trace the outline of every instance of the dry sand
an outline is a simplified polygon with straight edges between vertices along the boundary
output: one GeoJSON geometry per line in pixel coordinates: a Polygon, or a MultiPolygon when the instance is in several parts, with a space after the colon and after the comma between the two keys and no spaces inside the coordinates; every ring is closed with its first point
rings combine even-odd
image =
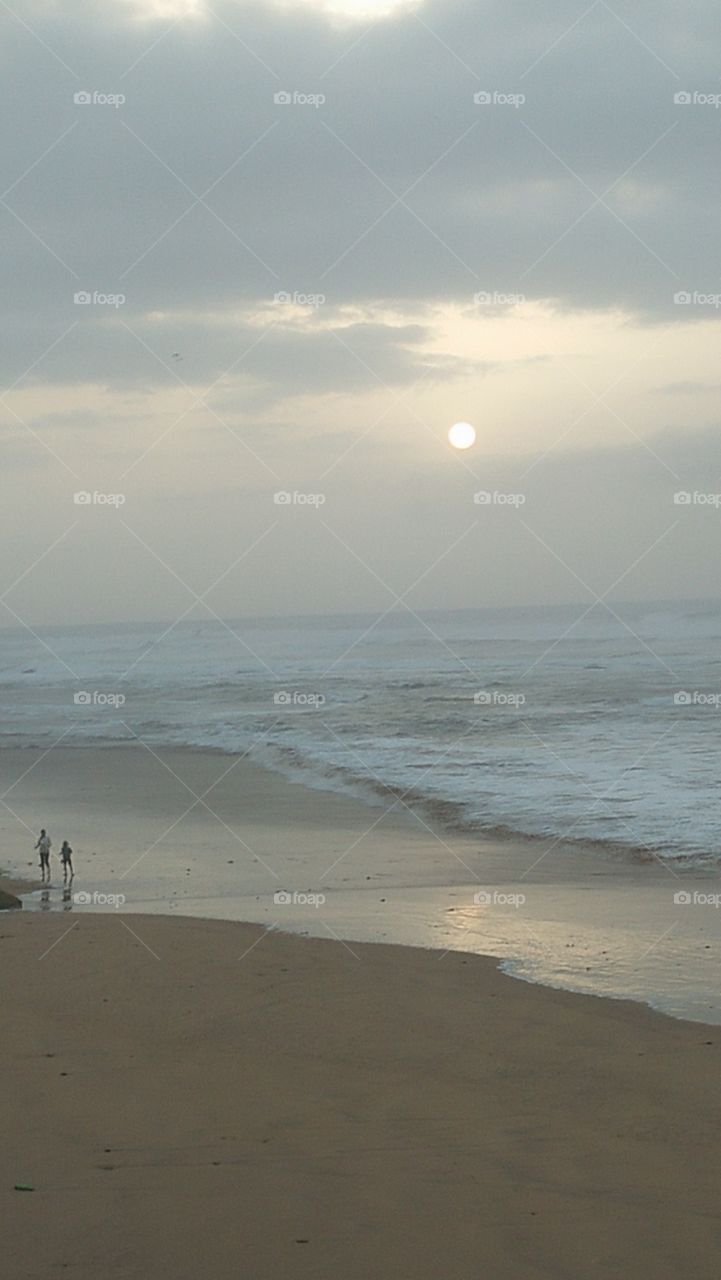
{"type": "Polygon", "coordinates": [[[7,1276],[32,1280],[160,1280],[309,1278],[423,1280],[586,1280],[586,1276],[633,1280],[716,1280],[720,1264],[719,1030],[664,1018],[640,1006],[547,990],[505,978],[489,958],[305,939],[229,922],[143,916],[87,916],[17,912],[0,915],[3,1030],[1,1061],[5,1100],[0,1197],[7,1276]],[[34,1192],[15,1191],[16,1182],[33,1184],[34,1192]]]}

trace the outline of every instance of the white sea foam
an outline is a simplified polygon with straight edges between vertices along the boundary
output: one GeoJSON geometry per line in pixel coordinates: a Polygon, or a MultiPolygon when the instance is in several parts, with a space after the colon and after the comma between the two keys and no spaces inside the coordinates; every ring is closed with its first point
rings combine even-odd
{"type": "Polygon", "coordinates": [[[350,791],[385,804],[401,793],[412,806],[428,806],[440,820],[479,829],[502,828],[531,835],[601,841],[674,859],[714,857],[721,850],[717,801],[721,679],[721,607],[694,603],[690,605],[615,606],[626,626],[599,607],[574,626],[584,609],[502,610],[427,615],[423,622],[400,612],[383,619],[347,617],[269,622],[233,621],[231,631],[211,620],[180,624],[159,640],[165,625],[41,631],[46,648],[26,632],[0,632],[0,685],[4,708],[0,745],[49,746],[65,732],[64,745],[94,746],[143,739],[156,746],[183,745],[243,752],[308,784],[350,791]]]}

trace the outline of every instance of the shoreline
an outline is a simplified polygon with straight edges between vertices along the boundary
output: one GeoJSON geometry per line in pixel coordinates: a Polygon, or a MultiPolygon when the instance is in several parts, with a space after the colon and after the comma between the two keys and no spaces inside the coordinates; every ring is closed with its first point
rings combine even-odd
{"type": "MultiPolygon", "coordinates": [[[[191,757],[201,754],[224,760],[245,759],[255,767],[276,776],[292,786],[299,785],[307,791],[360,803],[371,811],[386,809],[391,802],[398,804],[403,801],[415,810],[421,810],[428,822],[449,837],[526,847],[530,854],[539,854],[550,845],[570,855],[603,858],[614,864],[648,865],[656,861],[679,871],[719,873],[721,855],[712,852],[663,855],[661,847],[588,838],[576,839],[554,833],[544,835],[513,828],[502,823],[478,824],[460,818],[456,822],[442,816],[447,810],[461,807],[459,802],[415,794],[412,790],[350,777],[337,787],[321,775],[314,775],[312,783],[305,775],[305,765],[283,764],[254,758],[251,752],[236,752],[212,745],[199,746],[184,744],[162,745],[151,744],[159,756],[174,755],[191,757]]],[[[133,740],[106,740],[98,742],[89,741],[73,743],[62,749],[80,752],[132,752],[138,748],[133,740]]],[[[0,746],[0,760],[5,752],[42,754],[48,749],[39,745],[0,746]]]]}
{"type": "Polygon", "coordinates": [[[76,851],[74,891],[87,895],[82,901],[62,897],[57,882],[52,889],[31,888],[24,899],[25,910],[90,915],[97,911],[244,921],[315,936],[491,955],[512,976],[582,994],[606,995],[647,1004],[672,1016],[708,1024],[721,1023],[721,1001],[713,968],[721,959],[717,911],[677,907],[673,896],[676,889],[716,888],[708,870],[678,874],[657,864],[640,866],[553,843],[541,854],[526,841],[480,840],[436,829],[398,804],[380,812],[360,799],[304,786],[250,759],[183,747],[161,753],[128,744],[95,752],[62,746],[38,758],[28,770],[26,751],[0,750],[0,772],[19,822],[0,814],[3,859],[17,879],[28,875],[28,830],[46,824],[57,847],[66,834],[76,851]],[[322,893],[323,903],[313,907],[302,899],[322,893]],[[275,903],[276,891],[293,895],[292,902],[275,903]]]}
{"type": "Polygon", "coordinates": [[[9,1255],[22,1259],[22,1274],[38,1280],[62,1268],[78,1280],[102,1273],[110,1280],[140,1280],[169,1273],[190,1280],[203,1268],[223,1280],[237,1276],[239,1262],[255,1277],[340,1275],[349,1280],[390,1273],[419,1280],[489,1274],[500,1280],[541,1280],[550,1274],[670,1280],[687,1273],[708,1280],[718,1274],[717,1195],[721,1159],[715,1142],[721,1038],[700,1025],[668,1019],[630,1002],[601,1001],[510,980],[489,957],[299,937],[232,922],[128,915],[63,918],[18,912],[0,922],[4,962],[0,976],[7,1027],[0,1058],[13,1106],[6,1118],[0,1187],[9,1255]],[[34,1187],[31,1196],[12,1191],[17,1182],[34,1187]]]}

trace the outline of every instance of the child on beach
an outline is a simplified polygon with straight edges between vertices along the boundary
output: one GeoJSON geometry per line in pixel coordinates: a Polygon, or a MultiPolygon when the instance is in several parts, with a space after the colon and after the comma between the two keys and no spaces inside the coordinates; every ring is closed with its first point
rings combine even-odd
{"type": "Polygon", "coordinates": [[[60,856],[63,866],[64,880],[67,881],[68,877],[68,868],[71,881],[74,875],[72,863],[72,849],[67,840],[64,840],[60,852],[60,856]]]}
{"type": "Polygon", "coordinates": [[[50,881],[50,875],[49,854],[52,842],[45,829],[41,829],[40,835],[34,849],[39,850],[40,857],[41,875],[41,882],[50,881]]]}

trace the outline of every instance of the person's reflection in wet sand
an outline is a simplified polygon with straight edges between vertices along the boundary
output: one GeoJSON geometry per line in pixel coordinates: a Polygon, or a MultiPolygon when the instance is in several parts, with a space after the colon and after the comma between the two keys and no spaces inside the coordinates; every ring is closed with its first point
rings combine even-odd
{"type": "Polygon", "coordinates": [[[72,885],[72,876],[70,882],[64,885],[62,893],[63,910],[66,911],[72,910],[73,904],[71,883],[72,885]]]}
{"type": "Polygon", "coordinates": [[[40,910],[46,911],[50,909],[50,888],[46,888],[41,891],[40,898],[40,910]]]}

